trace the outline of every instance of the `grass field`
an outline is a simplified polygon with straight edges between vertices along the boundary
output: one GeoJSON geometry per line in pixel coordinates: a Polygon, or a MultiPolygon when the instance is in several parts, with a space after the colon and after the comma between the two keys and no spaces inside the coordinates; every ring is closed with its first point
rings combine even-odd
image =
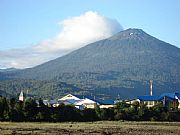
{"type": "Polygon", "coordinates": [[[39,134],[47,135],[65,134],[67,135],[72,134],[89,135],[87,134],[100,135],[108,135],[115,134],[124,135],[128,134],[133,135],[149,135],[153,134],[158,135],[180,135],[180,122],[133,122],[111,121],[100,121],[98,122],[75,122],[55,123],[49,123],[21,122],[20,123],[14,122],[0,122],[0,135],[9,134],[19,135],[34,134],[32,135],[39,134]]]}

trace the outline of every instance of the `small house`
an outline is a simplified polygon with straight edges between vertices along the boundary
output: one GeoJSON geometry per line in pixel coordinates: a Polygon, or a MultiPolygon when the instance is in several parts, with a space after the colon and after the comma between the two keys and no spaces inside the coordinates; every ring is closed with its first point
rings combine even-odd
{"type": "Polygon", "coordinates": [[[162,98],[161,98],[158,96],[138,96],[138,100],[142,103],[146,104],[148,108],[149,107],[152,107],[161,102],[162,102],[162,98]]]}
{"type": "Polygon", "coordinates": [[[104,100],[98,99],[95,101],[98,103],[100,108],[112,108],[116,105],[114,105],[114,100],[108,99],[104,100]]]}
{"type": "Polygon", "coordinates": [[[96,102],[90,99],[86,98],[84,99],[83,99],[75,103],[75,107],[79,108],[78,109],[83,106],[85,108],[93,108],[91,109],[96,108],[94,107],[98,104],[96,102]]]}
{"type": "Polygon", "coordinates": [[[152,107],[159,103],[163,103],[164,106],[166,106],[171,109],[180,109],[180,94],[178,93],[164,93],[159,96],[138,96],[138,100],[139,99],[141,103],[147,104],[147,107],[152,107]]]}

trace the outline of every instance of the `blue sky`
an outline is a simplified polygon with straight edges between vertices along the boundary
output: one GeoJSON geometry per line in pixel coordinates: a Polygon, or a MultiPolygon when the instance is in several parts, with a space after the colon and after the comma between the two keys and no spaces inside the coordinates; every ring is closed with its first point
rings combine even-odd
{"type": "MultiPolygon", "coordinates": [[[[51,39],[58,36],[59,32],[63,30],[65,26],[58,23],[73,17],[82,15],[90,11],[95,12],[99,15],[117,21],[124,29],[131,28],[141,28],[146,32],[162,40],[177,46],[180,47],[180,0],[138,0],[134,1],[130,0],[28,0],[0,0],[0,53],[3,53],[3,55],[9,50],[23,48],[28,48],[32,46],[35,46],[43,41],[51,39]]],[[[2,61],[0,59],[0,67],[3,67],[2,61]]],[[[12,65],[6,66],[8,67],[12,65]]]]}

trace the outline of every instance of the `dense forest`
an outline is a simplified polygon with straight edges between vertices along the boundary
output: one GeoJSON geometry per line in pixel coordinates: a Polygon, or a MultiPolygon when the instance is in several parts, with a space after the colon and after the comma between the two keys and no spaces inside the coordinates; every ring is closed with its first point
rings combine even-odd
{"type": "MultiPolygon", "coordinates": [[[[93,94],[97,96],[101,96],[115,98],[119,94],[122,99],[127,98],[134,98],[140,95],[145,95],[149,94],[149,80],[153,80],[153,94],[158,95],[164,92],[180,92],[179,88],[180,86],[180,49],[172,45],[157,39],[149,35],[142,30],[138,29],[127,29],[129,30],[122,31],[111,37],[88,45],[72,52],[67,55],[34,67],[22,70],[12,70],[4,72],[0,71],[0,80],[7,80],[20,79],[33,80],[33,84],[30,91],[30,94],[39,93],[39,96],[52,95],[53,91],[57,96],[64,94],[63,88],[59,87],[59,82],[65,82],[68,84],[79,88],[79,93],[93,94]],[[58,88],[52,89],[50,84],[56,84],[58,88]],[[40,81],[47,81],[48,79],[49,83],[44,83],[44,87],[40,81]]],[[[6,82],[9,87],[8,93],[13,93],[15,91],[11,86],[11,81],[2,81],[0,86],[2,87],[0,90],[5,91],[4,84],[6,82]]],[[[68,92],[72,93],[77,90],[72,89],[68,92]]],[[[19,87],[18,81],[12,81],[18,85],[19,87]]],[[[23,89],[29,89],[28,84],[26,88],[23,89]]],[[[29,83],[32,84],[31,80],[29,83]]],[[[19,89],[21,89],[20,85],[19,89]]]]}
{"type": "Polygon", "coordinates": [[[45,98],[52,99],[57,98],[69,93],[77,94],[81,94],[80,91],[84,91],[76,87],[76,86],[68,84],[63,82],[57,81],[42,81],[38,80],[22,79],[17,79],[13,80],[8,80],[0,81],[0,95],[2,95],[8,97],[15,97],[19,96],[19,95],[22,90],[25,94],[29,94],[27,95],[28,97],[45,98]]]}
{"type": "Polygon", "coordinates": [[[139,102],[136,102],[131,105],[127,104],[124,102],[118,102],[115,107],[116,108],[102,109],[97,106],[95,109],[88,109],[80,110],[71,105],[66,105],[62,104],[61,103],[59,107],[49,107],[45,105],[41,99],[37,100],[30,98],[26,99],[25,102],[17,101],[16,102],[15,98],[8,99],[4,97],[0,97],[0,121],[18,121],[16,122],[25,121],[34,121],[32,122],[41,121],[53,122],[72,121],[88,121],[109,120],[120,120],[141,121],[180,121],[180,112],[177,110],[169,110],[168,107],[164,107],[163,104],[159,104],[151,108],[147,108],[145,104],[139,104],[139,102]]]}

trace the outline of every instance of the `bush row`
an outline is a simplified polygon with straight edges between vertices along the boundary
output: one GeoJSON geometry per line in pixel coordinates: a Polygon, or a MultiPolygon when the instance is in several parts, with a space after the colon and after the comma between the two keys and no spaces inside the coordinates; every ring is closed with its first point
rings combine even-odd
{"type": "Polygon", "coordinates": [[[43,122],[41,121],[52,122],[77,121],[88,121],[109,120],[120,120],[141,121],[180,121],[180,112],[178,111],[170,111],[165,107],[161,104],[159,104],[151,108],[147,108],[145,104],[140,104],[137,102],[131,105],[124,103],[126,102],[118,102],[114,108],[103,109],[97,106],[93,109],[88,109],[80,110],[71,105],[66,105],[62,104],[58,107],[49,107],[43,104],[43,102],[40,98],[38,105],[35,99],[29,98],[24,101],[26,102],[22,102],[16,101],[13,97],[12,99],[8,99],[4,97],[0,97],[0,121],[14,121],[19,122],[26,121],[43,122]]]}

